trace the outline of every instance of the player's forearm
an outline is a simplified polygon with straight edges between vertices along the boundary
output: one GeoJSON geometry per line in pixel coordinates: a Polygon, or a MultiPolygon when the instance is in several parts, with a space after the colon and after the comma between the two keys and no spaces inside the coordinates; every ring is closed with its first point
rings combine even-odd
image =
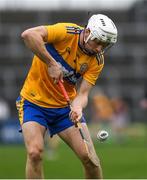
{"type": "Polygon", "coordinates": [[[87,95],[81,94],[77,94],[77,95],[73,101],[72,104],[72,106],[78,107],[83,109],[84,108],[86,107],[88,102],[88,98],[87,95]]]}
{"type": "Polygon", "coordinates": [[[45,47],[45,43],[43,39],[40,34],[39,34],[36,32],[23,32],[25,33],[21,33],[23,34],[21,35],[27,47],[36,55],[44,62],[50,66],[55,64],[56,63],[52,56],[49,54],[45,47]]]}

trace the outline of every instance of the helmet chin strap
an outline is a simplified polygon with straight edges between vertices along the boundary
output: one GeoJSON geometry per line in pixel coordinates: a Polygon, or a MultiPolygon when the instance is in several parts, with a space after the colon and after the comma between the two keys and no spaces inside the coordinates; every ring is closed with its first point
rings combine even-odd
{"type": "MultiPolygon", "coordinates": [[[[84,35],[83,34],[83,39],[84,43],[87,43],[91,36],[91,32],[87,38],[86,40],[84,35]]],[[[84,29],[84,33],[85,35],[85,31],[84,29]]]]}
{"type": "Polygon", "coordinates": [[[98,53],[94,53],[94,52],[89,50],[89,49],[85,47],[85,45],[88,41],[90,38],[91,34],[89,34],[89,35],[85,40],[85,28],[83,31],[83,41],[81,45],[80,43],[80,46],[83,52],[90,56],[93,56],[97,54],[98,53]]]}

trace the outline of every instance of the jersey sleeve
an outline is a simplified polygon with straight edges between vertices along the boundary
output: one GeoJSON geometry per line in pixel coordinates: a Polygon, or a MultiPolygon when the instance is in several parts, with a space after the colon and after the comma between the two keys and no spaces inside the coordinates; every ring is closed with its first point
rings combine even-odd
{"type": "Polygon", "coordinates": [[[84,79],[93,85],[95,85],[96,81],[98,78],[104,66],[104,63],[100,64],[98,64],[97,60],[95,59],[97,58],[93,59],[93,60],[90,64],[89,68],[88,69],[86,73],[85,71],[85,74],[83,76],[84,79]]]}
{"type": "Polygon", "coordinates": [[[57,23],[57,24],[45,26],[47,28],[48,36],[47,42],[50,43],[54,43],[59,42],[63,40],[64,40],[64,39],[66,36],[66,29],[64,25],[65,24],[59,23],[57,23]]]}

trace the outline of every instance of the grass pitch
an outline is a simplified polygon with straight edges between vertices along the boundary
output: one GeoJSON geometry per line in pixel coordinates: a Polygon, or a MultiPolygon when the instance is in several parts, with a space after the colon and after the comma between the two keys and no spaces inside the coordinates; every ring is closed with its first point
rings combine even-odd
{"type": "MultiPolygon", "coordinates": [[[[116,142],[108,141],[103,143],[95,142],[95,147],[98,154],[101,160],[103,170],[104,178],[123,179],[140,179],[142,178],[147,179],[147,173],[146,169],[147,165],[147,143],[146,139],[135,138],[131,138],[126,142],[122,144],[117,144],[116,142]]],[[[49,162],[45,157],[44,160],[44,164],[45,178],[50,179],[77,179],[84,178],[83,174],[83,170],[80,161],[76,157],[72,151],[62,142],[61,143],[58,149],[58,158],[49,162]]],[[[19,145],[15,146],[10,145],[8,146],[0,146],[0,179],[20,179],[25,178],[25,168],[26,154],[25,149],[23,145],[19,145]]]]}

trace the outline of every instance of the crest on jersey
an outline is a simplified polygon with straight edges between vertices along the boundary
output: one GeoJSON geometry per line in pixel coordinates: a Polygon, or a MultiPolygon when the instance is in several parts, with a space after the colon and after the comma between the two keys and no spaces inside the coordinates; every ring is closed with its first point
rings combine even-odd
{"type": "Polygon", "coordinates": [[[71,50],[70,47],[67,47],[66,49],[66,53],[67,51],[70,55],[71,50]]]}
{"type": "Polygon", "coordinates": [[[80,72],[78,73],[83,74],[88,70],[88,65],[89,64],[86,63],[82,64],[80,68],[80,72]]]}

